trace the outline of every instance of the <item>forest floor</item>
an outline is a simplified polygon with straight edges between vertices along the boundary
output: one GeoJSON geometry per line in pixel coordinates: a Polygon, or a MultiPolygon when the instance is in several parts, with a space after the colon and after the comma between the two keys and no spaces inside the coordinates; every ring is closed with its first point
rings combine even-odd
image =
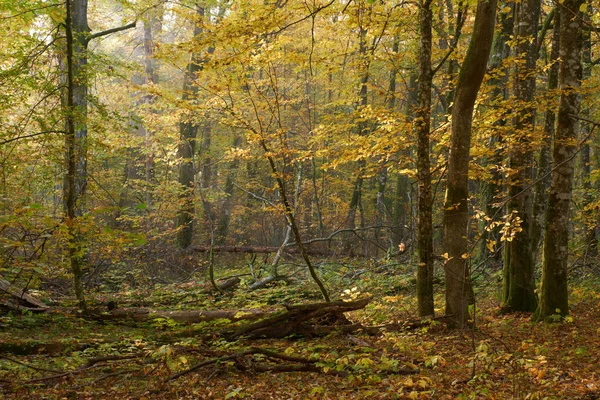
{"type": "MultiPolygon", "coordinates": [[[[451,331],[442,322],[415,329],[372,336],[359,332],[348,334],[335,333],[322,337],[290,337],[279,339],[226,341],[218,335],[206,335],[230,324],[225,320],[184,325],[162,317],[148,322],[92,320],[80,317],[65,299],[45,314],[5,315],[0,318],[0,398],[15,399],[314,399],[600,399],[600,281],[588,278],[571,283],[571,317],[551,324],[531,323],[529,314],[498,315],[497,282],[480,284],[476,312],[476,329],[451,331]],[[224,360],[210,364],[172,380],[167,378],[204,360],[219,358],[253,346],[315,361],[320,372],[260,372],[250,366],[245,372],[239,369],[241,361],[224,360]]],[[[215,296],[202,294],[203,285],[188,282],[143,289],[122,288],[119,292],[99,292],[89,297],[92,303],[105,304],[111,299],[121,306],[150,306],[155,309],[186,310],[227,309],[281,309],[283,303],[299,303],[320,300],[311,283],[282,284],[251,292],[240,288],[230,295],[215,296]]],[[[352,279],[329,285],[338,296],[357,298],[370,295],[373,299],[366,308],[348,313],[349,320],[371,326],[414,319],[415,301],[412,273],[398,274],[367,270],[352,279]]],[[[256,362],[265,361],[265,355],[257,354],[248,359],[256,362]]],[[[440,286],[436,304],[444,304],[440,286]]],[[[49,294],[40,292],[41,299],[49,294]]]]}

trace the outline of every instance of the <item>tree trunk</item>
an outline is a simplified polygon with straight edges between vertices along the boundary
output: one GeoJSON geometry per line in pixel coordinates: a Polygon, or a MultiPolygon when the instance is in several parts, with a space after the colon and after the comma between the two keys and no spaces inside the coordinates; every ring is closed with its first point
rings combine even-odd
{"type": "MultiPolygon", "coordinates": [[[[555,131],[555,119],[556,121],[555,109],[551,102],[545,114],[543,145],[540,150],[538,161],[537,176],[537,182],[534,188],[534,196],[532,218],[532,223],[531,242],[534,255],[538,253],[540,243],[543,238],[544,222],[545,213],[547,208],[547,195],[551,180],[550,170],[552,163],[552,143],[555,131]]],[[[554,22],[550,60],[551,66],[548,73],[548,91],[551,96],[558,86],[559,64],[558,60],[559,54],[560,32],[560,7],[554,8],[554,22]]]]}
{"type": "MultiPolygon", "coordinates": [[[[184,249],[191,245],[193,237],[194,227],[194,216],[195,212],[194,201],[195,182],[194,181],[195,173],[194,158],[196,146],[196,139],[198,128],[197,123],[191,115],[186,115],[180,123],[180,142],[178,146],[177,156],[181,160],[178,181],[181,186],[180,203],[180,209],[177,216],[177,242],[179,247],[184,249]]],[[[198,88],[195,82],[198,72],[202,70],[201,55],[196,51],[192,56],[186,70],[183,88],[183,100],[187,101],[195,99],[198,94],[198,88]]],[[[197,40],[202,33],[201,21],[204,16],[204,8],[197,6],[197,16],[198,20],[195,25],[194,32],[194,38],[197,40]]]]}
{"type": "MultiPolygon", "coordinates": [[[[362,75],[360,79],[359,100],[356,106],[357,110],[362,110],[368,105],[368,93],[367,86],[369,79],[369,72],[370,62],[368,58],[366,38],[367,30],[361,25],[359,28],[359,55],[362,68],[362,75]]],[[[355,182],[349,207],[346,219],[346,228],[353,229],[356,227],[356,216],[358,207],[361,199],[363,182],[363,176],[366,163],[365,159],[360,159],[358,162],[355,182]]],[[[344,244],[344,252],[352,255],[354,246],[354,236],[349,232],[344,244]]],[[[357,123],[357,134],[364,135],[367,128],[365,122],[361,121],[357,123]]],[[[362,5],[359,5],[357,13],[362,14],[365,12],[362,5]]],[[[363,19],[359,17],[359,22],[363,19]]]]}
{"type": "Polygon", "coordinates": [[[514,141],[510,141],[511,155],[510,153],[509,201],[507,207],[507,217],[512,219],[519,218],[521,231],[516,233],[505,245],[503,293],[503,303],[505,311],[535,311],[537,304],[535,289],[534,266],[531,242],[532,194],[528,189],[533,177],[533,160],[532,135],[535,123],[535,109],[532,104],[535,92],[535,74],[537,55],[537,30],[540,7],[540,0],[525,0],[516,4],[515,36],[517,39],[516,56],[519,61],[515,72],[515,95],[519,110],[516,115],[514,141]]]}
{"type": "Polygon", "coordinates": [[[444,248],[448,258],[445,264],[446,282],[446,314],[452,315],[453,325],[457,327],[466,327],[468,318],[469,269],[468,264],[469,258],[467,236],[469,218],[468,203],[468,175],[472,122],[474,106],[485,72],[493,40],[497,0],[480,0],[478,4],[472,37],[459,74],[452,112],[452,127],[448,168],[448,179],[444,211],[444,248]]]}
{"type": "Polygon", "coordinates": [[[582,24],[580,8],[583,0],[565,0],[562,4],[564,12],[560,12],[560,85],[561,93],[556,134],[553,155],[552,181],[549,195],[545,229],[540,304],[535,316],[535,320],[544,320],[553,315],[568,315],[568,263],[569,212],[572,193],[572,186],[577,134],[579,123],[577,117],[580,106],[578,93],[582,71],[581,57],[582,47],[582,24]]]}
{"type": "Polygon", "coordinates": [[[87,181],[86,176],[87,98],[87,85],[84,70],[87,63],[87,40],[90,30],[87,23],[87,0],[67,0],[65,25],[66,31],[66,70],[67,80],[66,84],[65,123],[66,127],[65,144],[66,161],[67,165],[64,186],[63,202],[65,217],[69,235],[68,244],[69,257],[75,293],[79,306],[83,310],[87,310],[82,283],[82,265],[84,261],[85,250],[82,237],[77,226],[77,217],[81,216],[83,207],[82,203],[87,181]]]}
{"type": "MultiPolygon", "coordinates": [[[[144,52],[146,81],[154,85],[158,84],[159,80],[158,71],[158,63],[154,56],[155,40],[157,35],[162,29],[162,20],[163,6],[156,9],[150,10],[147,15],[147,19],[144,23],[144,52]]],[[[154,154],[152,150],[153,132],[141,125],[141,129],[144,137],[145,150],[144,165],[144,176],[146,183],[144,190],[144,196],[146,204],[149,208],[152,202],[152,194],[151,185],[154,180],[154,171],[155,167],[154,154]]],[[[145,104],[150,104],[154,102],[154,95],[147,95],[144,99],[145,104]]]]}
{"type": "MultiPolygon", "coordinates": [[[[407,232],[412,232],[412,227],[406,229],[408,224],[411,223],[411,214],[412,216],[410,195],[411,191],[411,184],[410,179],[406,174],[398,173],[396,179],[395,197],[394,201],[392,217],[392,240],[394,245],[397,246],[408,241],[407,232]]],[[[414,114],[417,103],[417,92],[418,88],[417,75],[413,73],[410,76],[407,89],[407,97],[405,107],[405,114],[408,121],[414,121],[414,114]]],[[[402,150],[399,155],[401,159],[410,157],[407,150],[402,150]]]]}
{"type": "Polygon", "coordinates": [[[419,316],[434,315],[433,282],[433,253],[432,202],[430,160],[429,150],[430,144],[429,140],[431,113],[431,94],[433,73],[431,66],[432,36],[432,21],[431,0],[424,0],[420,5],[419,13],[420,27],[420,42],[418,90],[417,94],[418,104],[415,114],[415,121],[414,128],[417,139],[418,203],[418,230],[417,235],[419,259],[417,278],[417,292],[419,316]]]}
{"type": "MultiPolygon", "coordinates": [[[[225,243],[228,234],[231,217],[231,212],[233,207],[234,201],[233,191],[234,187],[234,175],[239,168],[239,160],[234,159],[229,164],[225,181],[224,190],[225,198],[220,207],[220,212],[217,229],[216,242],[217,245],[221,245],[225,243]]],[[[233,141],[233,148],[236,148],[240,146],[242,142],[241,136],[236,135],[233,141]]]]}
{"type": "MultiPolygon", "coordinates": [[[[593,202],[592,187],[591,151],[590,146],[590,124],[583,124],[581,131],[582,138],[585,142],[581,150],[581,178],[583,189],[583,196],[585,235],[587,245],[585,252],[584,263],[598,255],[598,240],[597,236],[598,220],[597,212],[591,204],[593,202]]],[[[591,55],[592,49],[591,30],[585,30],[583,40],[583,71],[582,80],[590,79],[591,75],[592,62],[591,55]]],[[[584,118],[590,119],[590,107],[586,107],[582,112],[584,118]]],[[[590,14],[586,13],[584,16],[586,24],[590,24],[590,14]]],[[[589,1],[587,5],[591,8],[589,1]]]]}
{"type": "MultiPolygon", "coordinates": [[[[497,197],[502,191],[503,185],[502,181],[503,177],[501,170],[504,152],[502,145],[503,137],[503,128],[506,124],[507,112],[494,122],[494,127],[498,128],[489,139],[489,144],[488,148],[493,150],[492,156],[484,162],[491,174],[491,179],[483,182],[481,202],[487,216],[491,218],[497,217],[500,212],[498,204],[501,200],[497,197]]],[[[492,103],[501,104],[508,99],[508,68],[505,64],[506,59],[510,56],[510,47],[508,43],[514,31],[514,20],[512,11],[501,14],[501,31],[495,36],[489,69],[496,72],[490,80],[492,87],[492,103]]],[[[480,222],[481,236],[478,254],[478,263],[484,263],[490,256],[497,260],[501,258],[502,251],[495,251],[493,255],[488,246],[488,240],[498,243],[500,227],[489,228],[489,220],[480,222]]],[[[513,2],[503,3],[510,8],[514,7],[513,2]]]]}

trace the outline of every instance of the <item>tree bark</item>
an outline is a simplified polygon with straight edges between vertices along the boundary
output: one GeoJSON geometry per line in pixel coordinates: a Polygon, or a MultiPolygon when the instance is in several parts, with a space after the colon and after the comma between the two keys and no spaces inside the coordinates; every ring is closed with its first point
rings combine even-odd
{"type": "MultiPolygon", "coordinates": [[[[510,55],[510,47],[508,43],[514,31],[514,21],[512,9],[515,3],[505,1],[506,6],[510,7],[511,11],[501,14],[501,29],[496,35],[489,66],[490,70],[495,71],[494,77],[489,80],[493,88],[491,99],[494,104],[503,104],[508,98],[508,67],[505,62],[510,55]]],[[[503,175],[501,171],[504,153],[503,144],[503,127],[507,124],[508,111],[494,122],[495,129],[489,140],[489,147],[494,153],[484,162],[491,174],[491,179],[483,182],[481,203],[485,210],[487,216],[491,218],[500,215],[499,204],[500,200],[497,196],[502,192],[503,184],[503,175]]],[[[502,251],[496,251],[493,255],[488,246],[488,240],[498,243],[500,227],[489,228],[489,220],[480,222],[481,236],[478,254],[478,264],[485,262],[490,256],[496,260],[501,259],[502,251]]]]}
{"type": "MultiPolygon", "coordinates": [[[[597,235],[598,225],[598,213],[591,204],[593,201],[591,156],[590,140],[588,138],[591,128],[590,124],[583,124],[581,131],[582,138],[585,142],[581,150],[581,178],[583,189],[583,199],[585,234],[586,244],[587,242],[584,264],[598,255],[598,239],[597,235]]],[[[589,79],[592,75],[592,62],[591,57],[592,49],[591,30],[585,30],[583,40],[583,71],[582,80],[589,79]]],[[[586,107],[582,112],[584,118],[590,119],[590,107],[586,107]]],[[[586,13],[584,17],[586,25],[590,23],[590,13],[586,13]]],[[[588,6],[591,10],[591,3],[588,2],[588,6]]]]}
{"type": "Polygon", "coordinates": [[[505,245],[503,293],[503,303],[505,311],[535,311],[537,304],[537,298],[535,294],[535,285],[533,255],[531,243],[532,195],[527,188],[533,177],[533,159],[532,136],[535,123],[535,109],[533,105],[535,90],[535,74],[537,55],[537,31],[540,8],[540,0],[525,0],[516,4],[515,36],[517,43],[515,50],[517,59],[515,75],[515,96],[519,110],[516,115],[514,139],[509,141],[511,150],[510,156],[509,201],[507,205],[507,217],[519,217],[521,232],[517,232],[505,245]]]}
{"type": "MultiPolygon", "coordinates": [[[[545,114],[543,143],[538,157],[537,182],[534,188],[534,196],[532,216],[532,223],[531,242],[534,255],[538,253],[538,248],[543,237],[545,213],[547,208],[547,195],[551,182],[551,176],[550,171],[552,163],[552,144],[555,132],[555,120],[556,122],[555,108],[551,102],[545,114]]],[[[558,86],[559,64],[558,60],[559,56],[560,30],[560,7],[554,8],[554,21],[551,52],[550,59],[551,66],[548,73],[548,90],[550,97],[558,86]]]]}
{"type": "Polygon", "coordinates": [[[420,5],[419,13],[420,29],[420,41],[418,90],[417,94],[418,104],[415,114],[415,121],[414,128],[417,139],[418,200],[418,229],[417,236],[419,260],[417,278],[417,295],[419,316],[434,315],[433,282],[433,239],[431,177],[430,164],[429,143],[431,112],[431,94],[433,73],[431,65],[432,37],[432,21],[431,0],[423,0],[420,5]]]}
{"type": "Polygon", "coordinates": [[[65,117],[66,133],[65,137],[66,171],[64,186],[63,204],[66,224],[69,231],[68,250],[75,294],[81,309],[87,310],[82,282],[82,267],[85,251],[82,237],[77,226],[77,217],[81,216],[83,207],[82,203],[87,181],[86,175],[87,101],[87,85],[84,70],[87,63],[87,37],[90,32],[87,21],[87,0],[67,0],[65,25],[66,31],[66,70],[67,79],[66,86],[65,117]]]}
{"type": "MultiPolygon", "coordinates": [[[[195,184],[194,180],[195,172],[194,160],[198,127],[197,123],[192,115],[186,115],[180,123],[180,142],[178,146],[177,156],[181,160],[178,181],[181,186],[180,201],[180,209],[177,216],[177,242],[179,247],[184,249],[190,246],[192,242],[194,230],[194,216],[195,212],[194,199],[195,184]]],[[[202,68],[202,63],[201,56],[198,52],[194,52],[187,67],[183,87],[183,101],[189,101],[194,100],[198,94],[198,87],[194,82],[202,68]]],[[[197,6],[197,20],[194,29],[194,38],[198,38],[202,34],[201,21],[204,16],[204,8],[197,6]]]]}
{"type": "Polygon", "coordinates": [[[448,168],[448,178],[444,211],[444,249],[448,257],[445,264],[446,282],[446,314],[452,315],[453,326],[464,328],[468,321],[468,306],[469,281],[467,229],[469,220],[468,205],[468,173],[473,112],[476,98],[484,76],[493,40],[497,0],[480,0],[478,4],[472,37],[459,74],[452,112],[452,127],[448,168]]]}
{"type": "Polygon", "coordinates": [[[578,92],[582,73],[581,55],[582,51],[582,24],[580,7],[584,0],[564,0],[560,16],[560,88],[561,92],[557,127],[553,155],[552,181],[549,195],[545,229],[540,304],[535,316],[535,320],[545,320],[554,315],[564,316],[569,314],[568,297],[568,250],[570,203],[572,196],[572,186],[577,134],[579,123],[577,116],[579,112],[580,104],[578,92]]]}
{"type": "MultiPolygon", "coordinates": [[[[362,68],[360,81],[359,94],[359,100],[356,106],[357,111],[364,109],[368,104],[368,87],[370,62],[368,58],[366,41],[367,29],[361,24],[359,27],[359,48],[358,55],[360,58],[360,63],[362,68]]],[[[356,227],[356,214],[362,197],[363,176],[366,163],[365,159],[360,159],[357,164],[356,178],[346,219],[346,228],[353,229],[356,227]]],[[[354,236],[348,235],[344,244],[344,252],[352,255],[354,246],[354,236]]],[[[364,135],[367,128],[366,123],[362,121],[357,123],[357,134],[364,135]]],[[[359,13],[359,21],[362,21],[363,14],[365,13],[364,4],[359,4],[357,13],[359,13]]]]}

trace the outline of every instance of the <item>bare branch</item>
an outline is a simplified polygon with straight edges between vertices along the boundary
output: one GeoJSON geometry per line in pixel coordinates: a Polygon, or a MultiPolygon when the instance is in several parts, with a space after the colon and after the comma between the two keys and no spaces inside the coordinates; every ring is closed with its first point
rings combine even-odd
{"type": "Polygon", "coordinates": [[[99,32],[93,34],[88,37],[86,41],[89,43],[91,40],[108,35],[114,33],[130,29],[136,27],[136,25],[137,21],[132,22],[132,23],[119,27],[109,29],[99,32]]]}
{"type": "Polygon", "coordinates": [[[0,141],[0,146],[3,145],[23,139],[31,138],[34,137],[46,134],[55,133],[59,133],[64,134],[67,132],[60,130],[49,130],[51,131],[47,131],[39,132],[31,134],[18,136],[13,138],[0,141]]]}

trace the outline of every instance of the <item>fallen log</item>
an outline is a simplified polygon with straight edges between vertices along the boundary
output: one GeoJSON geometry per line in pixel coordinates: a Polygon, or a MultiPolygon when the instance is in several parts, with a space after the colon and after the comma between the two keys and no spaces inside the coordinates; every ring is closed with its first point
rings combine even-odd
{"type": "MultiPolygon", "coordinates": [[[[232,277],[225,280],[217,282],[218,291],[227,291],[234,290],[239,285],[241,281],[239,277],[232,277]]],[[[216,291],[215,287],[209,286],[200,293],[206,294],[210,294],[216,291]]]]}
{"type": "Polygon", "coordinates": [[[264,311],[256,310],[229,310],[171,311],[156,310],[145,308],[122,308],[115,309],[108,313],[101,314],[96,318],[104,320],[127,319],[138,322],[142,322],[162,318],[171,319],[177,322],[188,323],[196,323],[206,321],[212,321],[218,319],[228,319],[232,321],[247,320],[253,320],[258,319],[265,315],[264,311]]]}
{"type": "Polygon", "coordinates": [[[331,326],[347,326],[351,324],[343,314],[345,312],[356,310],[363,308],[370,302],[370,298],[363,299],[349,302],[342,301],[314,303],[295,305],[286,305],[287,310],[262,319],[254,323],[245,325],[233,330],[227,330],[223,332],[224,336],[231,340],[241,337],[255,338],[282,338],[294,334],[308,335],[326,333],[330,333],[336,329],[331,326]],[[325,325],[327,328],[314,329],[320,325],[325,325]]]}
{"type": "MultiPolygon", "coordinates": [[[[313,372],[322,372],[321,368],[316,366],[316,361],[304,358],[291,356],[284,354],[260,348],[255,347],[232,354],[203,361],[195,365],[188,369],[172,375],[165,381],[172,381],[206,366],[217,364],[226,361],[235,360],[234,365],[241,371],[252,370],[259,372],[296,372],[300,371],[313,372]],[[287,361],[294,364],[249,364],[245,364],[240,360],[254,354],[259,354],[264,356],[271,361],[287,361]]],[[[330,371],[336,374],[345,375],[336,371],[330,371]]]]}
{"type": "Polygon", "coordinates": [[[75,339],[66,339],[50,341],[43,341],[27,339],[12,339],[0,342],[0,354],[4,354],[8,353],[19,356],[38,355],[42,354],[49,355],[56,355],[65,354],[77,351],[81,351],[112,342],[108,340],[100,340],[80,342],[75,339]]]}
{"type": "Polygon", "coordinates": [[[49,307],[33,296],[29,295],[25,291],[14,288],[8,281],[0,280],[0,307],[3,306],[11,310],[19,311],[19,310],[35,312],[43,312],[47,311],[49,307]]]}

